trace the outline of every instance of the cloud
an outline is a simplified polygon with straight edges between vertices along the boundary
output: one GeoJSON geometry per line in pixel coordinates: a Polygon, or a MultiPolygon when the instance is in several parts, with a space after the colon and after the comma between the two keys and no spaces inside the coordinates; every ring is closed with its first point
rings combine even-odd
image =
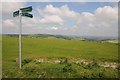
{"type": "Polygon", "coordinates": [[[71,10],[69,8],[67,5],[64,5],[58,8],[53,6],[54,5],[47,5],[45,9],[44,10],[45,15],[46,14],[59,15],[59,16],[65,18],[63,17],[70,18],[76,18],[78,14],[78,13],[71,10]]]}
{"type": "Polygon", "coordinates": [[[53,27],[50,29],[56,30],[59,28],[57,27],[53,27]]]}
{"type": "Polygon", "coordinates": [[[15,26],[14,23],[15,22],[11,19],[6,19],[8,20],[3,21],[3,25],[7,27],[11,27],[15,26]]]}
{"type": "Polygon", "coordinates": [[[117,19],[118,15],[116,14],[118,14],[118,10],[117,9],[119,8],[114,7],[114,8],[110,6],[105,6],[103,7],[97,8],[97,10],[95,12],[96,16],[99,16],[103,19],[111,19],[109,20],[117,19]],[[111,17],[111,15],[112,15],[112,16],[111,17]]]}
{"type": "Polygon", "coordinates": [[[83,35],[90,35],[99,36],[97,35],[102,36],[117,36],[118,34],[118,28],[117,24],[119,23],[117,23],[118,17],[118,12],[116,7],[112,8],[114,7],[108,6],[103,6],[105,7],[100,7],[96,9],[94,13],[86,12],[82,12],[79,17],[79,18],[76,23],[76,24],[71,30],[71,32],[73,32],[83,35]]]}
{"type": "Polygon", "coordinates": [[[3,2],[2,5],[2,10],[3,14],[8,14],[13,12],[19,9],[25,5],[21,2],[3,2]]]}
{"type": "MultiPolygon", "coordinates": [[[[32,19],[27,18],[23,18],[22,24],[23,28],[23,32],[28,33],[37,33],[35,34],[42,33],[59,34],[66,34],[70,35],[74,34],[74,35],[91,36],[118,36],[118,8],[116,7],[106,6],[102,7],[98,7],[93,13],[89,12],[85,12],[79,13],[72,10],[70,10],[69,6],[65,5],[64,5],[60,7],[56,7],[50,4],[51,5],[46,5],[46,7],[42,9],[38,8],[37,6],[36,11],[36,12],[34,18],[32,19]]],[[[4,20],[4,26],[9,26],[9,25],[13,26],[17,25],[15,21],[17,20],[10,19],[12,20],[8,19],[10,20],[4,20]]]]}
{"type": "Polygon", "coordinates": [[[59,8],[53,7],[53,5],[47,5],[44,11],[46,14],[62,14],[59,8]]]}
{"type": "Polygon", "coordinates": [[[82,12],[82,15],[81,13],[80,18],[82,18],[82,21],[86,20],[87,21],[94,21],[95,19],[95,15],[91,13],[87,12],[82,12]]]}
{"type": "Polygon", "coordinates": [[[42,23],[48,23],[53,24],[51,23],[56,24],[63,25],[63,21],[59,16],[55,15],[47,15],[39,21],[42,23]]]}
{"type": "Polygon", "coordinates": [[[70,22],[68,21],[71,20],[71,22],[75,22],[75,20],[76,20],[78,15],[80,14],[76,12],[69,9],[70,8],[66,5],[64,5],[60,7],[56,7],[50,4],[48,5],[46,5],[46,7],[42,9],[41,9],[37,7],[36,9],[36,13],[38,13],[39,19],[39,24],[42,23],[43,24],[47,24],[45,25],[49,24],[47,25],[52,24],[54,25],[55,24],[59,26],[60,24],[61,26],[61,27],[65,25],[66,22],[70,22]]]}
{"type": "Polygon", "coordinates": [[[22,25],[25,27],[35,26],[39,23],[39,19],[35,17],[32,18],[22,17],[22,25]]]}

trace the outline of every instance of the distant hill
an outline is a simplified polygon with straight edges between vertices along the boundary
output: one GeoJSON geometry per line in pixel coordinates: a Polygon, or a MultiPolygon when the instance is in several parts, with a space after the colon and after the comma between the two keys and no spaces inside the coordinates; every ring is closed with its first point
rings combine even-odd
{"type": "MultiPolygon", "coordinates": [[[[111,42],[115,41],[116,43],[116,39],[118,41],[116,37],[103,37],[89,36],[82,36],[68,35],[59,35],[45,34],[23,34],[22,37],[26,37],[37,38],[57,38],[71,40],[77,40],[90,41],[104,42],[106,41],[110,42],[113,41],[111,42]]],[[[18,34],[3,34],[5,35],[13,37],[13,36],[16,37],[14,36],[18,37],[18,34]]]]}

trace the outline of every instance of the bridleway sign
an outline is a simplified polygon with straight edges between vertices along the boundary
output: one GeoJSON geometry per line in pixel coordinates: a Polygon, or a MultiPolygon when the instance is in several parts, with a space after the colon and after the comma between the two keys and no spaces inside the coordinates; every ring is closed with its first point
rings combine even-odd
{"type": "Polygon", "coordinates": [[[32,12],[32,6],[30,6],[25,8],[20,8],[20,9],[14,12],[13,13],[13,17],[15,17],[19,16],[20,20],[20,26],[19,30],[20,28],[19,37],[19,66],[21,70],[22,64],[22,47],[21,40],[22,42],[21,36],[22,38],[21,34],[22,36],[22,16],[26,17],[33,18],[33,15],[27,12],[32,12]]]}

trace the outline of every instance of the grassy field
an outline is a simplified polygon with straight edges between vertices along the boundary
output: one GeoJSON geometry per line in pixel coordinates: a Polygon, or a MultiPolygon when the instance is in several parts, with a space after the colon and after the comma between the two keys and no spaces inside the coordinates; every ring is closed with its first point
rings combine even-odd
{"type": "Polygon", "coordinates": [[[2,77],[2,36],[0,34],[0,61],[1,59],[0,64],[0,80],[2,77]]]}
{"type": "Polygon", "coordinates": [[[19,56],[18,51],[18,38],[16,37],[3,36],[2,45],[3,43],[2,47],[3,51],[2,50],[3,66],[3,77],[7,78],[8,77],[29,77],[36,78],[45,77],[50,78],[50,77],[54,78],[77,77],[81,78],[85,77],[89,78],[94,77],[98,78],[101,77],[105,77],[110,78],[108,77],[117,78],[118,76],[118,69],[100,67],[95,63],[102,62],[117,62],[118,60],[118,46],[117,44],[107,43],[94,42],[75,40],[69,40],[53,38],[33,38],[25,37],[27,38],[22,38],[22,56],[24,65],[23,66],[21,71],[20,71],[18,66],[17,66],[15,61],[18,56],[19,56]],[[36,59],[40,59],[38,58],[53,59],[58,59],[56,58],[64,59],[64,61],[59,63],[45,63],[47,62],[40,63],[33,61],[36,59]],[[69,60],[74,59],[80,59],[78,58],[83,59],[89,61],[93,61],[92,64],[86,65],[80,64],[76,64],[69,62],[69,60]]]}

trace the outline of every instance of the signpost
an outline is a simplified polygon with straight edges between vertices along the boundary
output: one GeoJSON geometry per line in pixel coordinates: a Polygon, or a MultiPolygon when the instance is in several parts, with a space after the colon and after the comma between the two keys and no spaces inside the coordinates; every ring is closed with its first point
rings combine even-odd
{"type": "Polygon", "coordinates": [[[32,6],[28,7],[19,9],[23,12],[21,13],[27,12],[31,12],[32,10],[32,6]]]}
{"type": "Polygon", "coordinates": [[[19,16],[19,10],[14,12],[13,13],[13,17],[19,16]]]}
{"type": "Polygon", "coordinates": [[[23,13],[20,15],[27,17],[33,18],[33,15],[28,13],[23,13]]]}
{"type": "Polygon", "coordinates": [[[22,67],[22,42],[21,44],[22,38],[21,40],[22,34],[22,16],[29,17],[29,18],[33,18],[33,15],[28,13],[29,12],[33,11],[32,10],[32,6],[24,8],[20,8],[20,10],[13,12],[13,17],[15,17],[19,16],[20,20],[20,26],[19,30],[20,28],[19,37],[19,64],[20,70],[22,67]]]}

